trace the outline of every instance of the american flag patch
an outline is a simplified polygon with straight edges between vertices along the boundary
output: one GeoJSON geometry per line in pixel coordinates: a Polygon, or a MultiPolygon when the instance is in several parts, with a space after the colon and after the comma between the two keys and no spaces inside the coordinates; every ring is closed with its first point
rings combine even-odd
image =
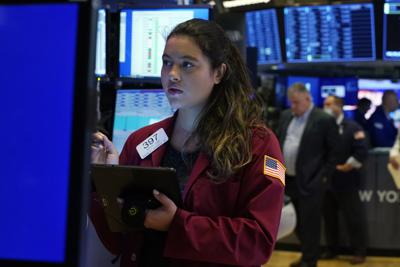
{"type": "Polygon", "coordinates": [[[278,179],[284,186],[285,184],[285,172],[286,168],[277,160],[273,158],[266,155],[264,157],[264,174],[278,179]]]}

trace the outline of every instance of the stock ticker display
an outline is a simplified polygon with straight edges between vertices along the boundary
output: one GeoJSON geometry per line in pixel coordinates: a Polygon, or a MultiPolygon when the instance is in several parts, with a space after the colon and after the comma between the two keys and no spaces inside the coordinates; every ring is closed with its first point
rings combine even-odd
{"type": "Polygon", "coordinates": [[[369,3],[363,4],[349,4],[322,6],[290,7],[284,9],[285,39],[287,62],[291,63],[310,62],[331,62],[354,61],[368,61],[375,60],[376,54],[374,24],[374,12],[373,5],[369,3]]]}
{"type": "Polygon", "coordinates": [[[247,47],[258,47],[258,64],[273,64],[282,62],[281,54],[279,34],[277,16],[275,9],[267,9],[269,10],[264,10],[248,12],[246,14],[247,42],[247,47]]]}

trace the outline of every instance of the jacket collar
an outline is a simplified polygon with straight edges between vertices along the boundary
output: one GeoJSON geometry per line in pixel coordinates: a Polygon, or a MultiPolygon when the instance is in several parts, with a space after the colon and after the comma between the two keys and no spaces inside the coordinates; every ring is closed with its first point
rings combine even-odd
{"type": "Polygon", "coordinates": [[[300,141],[299,151],[301,151],[304,149],[302,148],[304,145],[304,139],[305,137],[312,128],[312,127],[314,123],[314,117],[316,113],[316,108],[313,106],[309,113],[305,127],[301,138],[300,141]]]}
{"type": "MultiPolygon", "coordinates": [[[[160,166],[161,162],[166,150],[167,144],[169,142],[166,142],[157,149],[151,154],[151,158],[152,166],[160,166]]],[[[164,129],[169,139],[172,134],[175,122],[178,112],[175,112],[174,116],[168,119],[164,120],[160,127],[164,129]]]]}
{"type": "Polygon", "coordinates": [[[341,114],[340,115],[336,120],[337,125],[342,125],[340,124],[344,123],[344,114],[343,113],[341,114]]]}
{"type": "Polygon", "coordinates": [[[304,137],[306,132],[308,132],[311,128],[314,122],[314,117],[316,113],[316,109],[315,106],[311,106],[313,107],[309,110],[308,109],[307,120],[305,127],[302,137],[304,137]]]}

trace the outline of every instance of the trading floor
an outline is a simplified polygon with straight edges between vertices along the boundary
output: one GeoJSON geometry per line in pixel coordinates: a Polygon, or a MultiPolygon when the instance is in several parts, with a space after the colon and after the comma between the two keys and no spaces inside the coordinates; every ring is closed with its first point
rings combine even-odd
{"type": "MultiPolygon", "coordinates": [[[[271,260],[266,264],[262,267],[287,267],[292,262],[296,260],[300,257],[300,253],[294,252],[282,251],[276,250],[272,255],[271,260]]],[[[400,258],[390,257],[367,257],[366,262],[356,266],[363,267],[400,267],[400,258]]],[[[343,267],[354,266],[349,263],[349,256],[341,256],[334,260],[322,260],[318,262],[318,267],[343,267]]]]}

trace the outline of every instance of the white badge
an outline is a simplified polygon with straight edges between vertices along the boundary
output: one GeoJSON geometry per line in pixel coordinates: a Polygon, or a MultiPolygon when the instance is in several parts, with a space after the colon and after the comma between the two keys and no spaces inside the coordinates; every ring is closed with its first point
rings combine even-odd
{"type": "Polygon", "coordinates": [[[378,122],[375,122],[374,125],[375,128],[380,129],[380,130],[384,128],[383,124],[378,122]]]}
{"type": "Polygon", "coordinates": [[[166,142],[168,141],[168,137],[165,132],[163,128],[161,128],[158,130],[138,145],[137,145],[136,149],[142,159],[146,158],[146,157],[166,142]]]}

